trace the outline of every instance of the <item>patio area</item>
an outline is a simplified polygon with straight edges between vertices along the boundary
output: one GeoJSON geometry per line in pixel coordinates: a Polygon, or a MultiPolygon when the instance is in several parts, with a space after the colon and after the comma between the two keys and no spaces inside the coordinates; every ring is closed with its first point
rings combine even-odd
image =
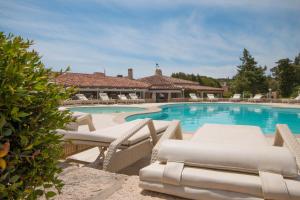
{"type": "MultiPolygon", "coordinates": [[[[143,191],[139,186],[139,170],[144,167],[150,164],[150,155],[130,166],[116,173],[112,173],[104,171],[96,165],[92,164],[96,159],[99,153],[98,148],[93,148],[72,156],[71,158],[80,162],[81,163],[62,160],[61,166],[63,167],[63,173],[60,174],[61,179],[65,181],[65,185],[62,192],[63,193],[54,198],[59,200],[66,199],[108,199],[113,200],[146,199],[183,199],[181,198],[159,193],[148,191],[143,191]]],[[[96,130],[106,128],[124,122],[124,117],[128,114],[120,113],[122,114],[113,113],[111,114],[92,114],[93,120],[96,130]]],[[[148,103],[144,104],[139,104],[127,105],[134,107],[142,107],[151,110],[157,109],[157,106],[166,105],[166,103],[148,103]]],[[[300,105],[282,104],[272,104],[268,103],[263,105],[270,105],[284,108],[289,107],[300,108],[300,105]]],[[[266,140],[271,144],[274,139],[274,135],[269,135],[266,140]]],[[[183,133],[184,140],[192,137],[192,134],[188,133],[183,133]]],[[[79,130],[88,130],[88,126],[81,126],[79,130]]],[[[300,141],[300,137],[298,137],[298,141],[300,141]]]]}

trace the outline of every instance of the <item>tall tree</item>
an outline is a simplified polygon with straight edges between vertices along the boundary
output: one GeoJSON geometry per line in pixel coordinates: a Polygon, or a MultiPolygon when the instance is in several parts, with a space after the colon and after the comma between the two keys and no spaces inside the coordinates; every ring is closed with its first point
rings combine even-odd
{"type": "Polygon", "coordinates": [[[275,63],[278,65],[271,69],[272,74],[278,82],[279,84],[279,89],[283,97],[289,97],[293,91],[293,89],[296,83],[296,70],[295,66],[292,65],[292,61],[290,59],[286,58],[287,59],[282,59],[275,63]]]}
{"type": "Polygon", "coordinates": [[[299,87],[300,83],[300,54],[299,52],[298,56],[295,57],[294,61],[294,65],[296,72],[296,83],[299,87]]]}
{"type": "Polygon", "coordinates": [[[300,65],[300,52],[295,58],[294,61],[295,66],[296,65],[300,65]]]}
{"type": "Polygon", "coordinates": [[[198,83],[204,86],[219,87],[221,87],[221,86],[218,80],[213,78],[204,76],[200,76],[199,74],[195,75],[196,74],[186,74],[182,72],[177,72],[179,73],[172,73],[171,77],[187,80],[193,81],[196,82],[200,82],[198,83]]]}
{"type": "Polygon", "coordinates": [[[240,64],[242,65],[237,66],[237,73],[233,78],[233,82],[232,84],[235,91],[240,93],[246,91],[250,92],[253,94],[266,92],[268,88],[268,85],[266,75],[265,76],[266,67],[263,67],[257,66],[257,62],[255,60],[251,55],[247,49],[243,49],[243,55],[240,59],[242,63],[240,64]]]}

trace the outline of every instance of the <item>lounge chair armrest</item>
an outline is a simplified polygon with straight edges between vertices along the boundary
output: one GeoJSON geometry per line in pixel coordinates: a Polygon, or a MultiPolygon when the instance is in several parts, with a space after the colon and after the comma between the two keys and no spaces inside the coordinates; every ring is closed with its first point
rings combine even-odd
{"type": "Polygon", "coordinates": [[[277,124],[276,128],[276,132],[273,146],[282,146],[285,144],[290,151],[295,156],[298,167],[300,170],[300,145],[296,138],[292,133],[286,124],[277,124]]]}
{"type": "Polygon", "coordinates": [[[182,134],[180,125],[180,121],[176,120],[173,120],[168,127],[161,137],[157,143],[154,147],[152,151],[151,159],[151,163],[155,162],[157,159],[157,157],[158,151],[162,142],[169,139],[175,139],[182,140],[182,134]]]}
{"type": "Polygon", "coordinates": [[[144,119],[140,122],[130,130],[122,135],[122,136],[112,142],[109,146],[103,163],[103,168],[105,171],[109,167],[110,161],[117,150],[124,142],[135,134],[140,130],[147,125],[148,125],[150,132],[151,137],[153,137],[154,134],[156,134],[154,127],[153,126],[153,121],[150,119],[144,119]],[[152,127],[154,128],[150,128],[150,127],[152,127]],[[154,132],[154,133],[151,132],[155,131],[154,132]]]}
{"type": "Polygon", "coordinates": [[[88,125],[90,131],[94,131],[96,130],[93,123],[91,114],[84,114],[84,115],[77,117],[76,118],[76,122],[79,126],[82,125],[88,125]]]}

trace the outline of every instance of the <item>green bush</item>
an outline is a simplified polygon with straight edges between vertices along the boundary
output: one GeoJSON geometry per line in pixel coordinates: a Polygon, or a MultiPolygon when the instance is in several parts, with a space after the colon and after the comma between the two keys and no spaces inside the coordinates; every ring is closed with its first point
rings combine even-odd
{"type": "Polygon", "coordinates": [[[241,94],[243,98],[249,98],[253,97],[252,93],[250,91],[246,91],[241,94]]]}
{"type": "Polygon", "coordinates": [[[233,93],[229,91],[225,92],[223,94],[224,99],[225,98],[231,98],[233,95],[233,93]]]}
{"type": "Polygon", "coordinates": [[[46,69],[40,59],[38,53],[29,49],[33,41],[24,40],[20,37],[15,37],[11,35],[7,36],[0,32],[0,169],[0,199],[37,199],[39,196],[44,195],[49,198],[55,195],[57,189],[59,192],[63,185],[62,181],[58,179],[58,174],[61,170],[58,166],[58,159],[60,158],[62,151],[60,143],[61,136],[55,134],[55,130],[59,128],[63,128],[65,124],[72,120],[68,111],[59,112],[58,108],[60,102],[70,97],[71,89],[66,89],[54,83],[55,73],[50,69],[46,69]]]}
{"type": "Polygon", "coordinates": [[[293,98],[297,97],[300,93],[300,85],[299,85],[295,87],[294,87],[291,97],[293,98]]]}

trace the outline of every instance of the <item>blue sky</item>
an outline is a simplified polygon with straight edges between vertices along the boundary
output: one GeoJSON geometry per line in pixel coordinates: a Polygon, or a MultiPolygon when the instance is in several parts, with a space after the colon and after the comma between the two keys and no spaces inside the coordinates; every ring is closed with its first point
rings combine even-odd
{"type": "Polygon", "coordinates": [[[168,75],[173,72],[198,73],[202,75],[217,77],[230,77],[235,74],[243,48],[247,48],[261,65],[273,67],[278,59],[288,57],[293,59],[300,51],[300,0],[294,0],[155,0],[90,0],[14,1],[0,1],[0,31],[10,32],[35,41],[33,48],[39,52],[46,66],[51,67],[56,70],[70,66],[73,72],[90,72],[106,70],[108,75],[126,74],[128,67],[133,67],[135,78],[154,74],[155,63],[159,63],[164,74],[168,75]]]}

